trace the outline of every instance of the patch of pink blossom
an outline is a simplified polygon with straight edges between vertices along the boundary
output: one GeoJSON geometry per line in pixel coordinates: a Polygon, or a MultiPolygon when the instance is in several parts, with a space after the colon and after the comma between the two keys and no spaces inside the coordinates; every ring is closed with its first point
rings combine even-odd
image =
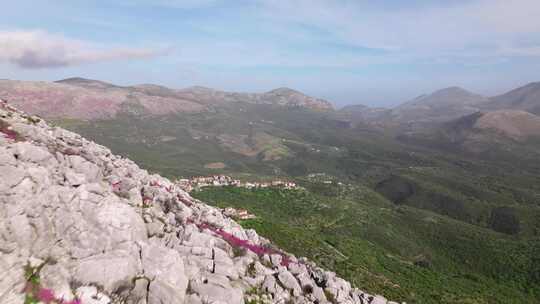
{"type": "Polygon", "coordinates": [[[30,287],[25,288],[25,292],[28,293],[33,293],[35,289],[36,289],[37,289],[37,293],[34,294],[35,298],[39,301],[46,304],[58,303],[59,304],[82,304],[81,300],[76,298],[72,300],[67,301],[61,298],[56,297],[53,290],[47,288],[43,288],[36,285],[34,289],[31,285],[30,287]]]}
{"type": "Polygon", "coordinates": [[[7,128],[8,127],[1,127],[1,124],[0,127],[0,133],[2,133],[5,138],[12,140],[17,140],[18,134],[18,133],[12,130],[7,128]]]}
{"type": "Polygon", "coordinates": [[[251,251],[259,256],[276,254],[282,256],[281,265],[287,267],[290,265],[291,261],[289,257],[283,253],[271,248],[265,246],[252,244],[245,240],[241,239],[237,237],[232,234],[208,224],[205,223],[196,225],[201,229],[208,229],[218,235],[232,246],[238,248],[243,248],[251,251]]]}
{"type": "Polygon", "coordinates": [[[188,207],[190,207],[194,204],[192,202],[188,200],[181,197],[179,193],[176,198],[182,203],[188,207]]]}
{"type": "Polygon", "coordinates": [[[46,303],[44,304],[48,304],[56,300],[56,298],[53,291],[50,289],[44,288],[40,288],[36,296],[36,298],[40,301],[46,303]]]}
{"type": "Polygon", "coordinates": [[[113,191],[118,191],[120,190],[121,182],[122,181],[120,181],[112,183],[113,191]]]}

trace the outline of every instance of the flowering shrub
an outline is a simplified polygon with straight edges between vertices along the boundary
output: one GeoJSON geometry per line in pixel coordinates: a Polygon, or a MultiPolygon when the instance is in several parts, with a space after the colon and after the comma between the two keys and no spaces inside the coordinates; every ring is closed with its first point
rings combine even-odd
{"type": "Polygon", "coordinates": [[[119,191],[120,189],[121,181],[116,182],[112,183],[113,192],[114,191],[119,191]]]}
{"type": "Polygon", "coordinates": [[[177,198],[178,200],[185,205],[189,207],[190,207],[194,204],[188,200],[181,197],[179,193],[177,196],[177,198]]]}
{"type": "Polygon", "coordinates": [[[25,295],[25,304],[36,304],[40,303],[49,304],[83,304],[80,300],[76,298],[72,300],[66,300],[57,297],[52,289],[45,288],[40,285],[39,271],[43,265],[39,266],[41,267],[34,268],[27,266],[25,270],[25,274],[27,282],[23,292],[25,295]]]}
{"type": "Polygon", "coordinates": [[[10,129],[10,125],[2,120],[0,120],[0,135],[2,135],[8,139],[10,139],[16,141],[21,141],[23,138],[17,132],[10,129]]]}
{"type": "Polygon", "coordinates": [[[288,267],[291,262],[289,257],[283,253],[271,248],[265,246],[252,244],[245,240],[239,238],[223,230],[206,223],[196,225],[201,229],[208,229],[218,235],[232,246],[238,248],[243,248],[249,250],[253,252],[259,256],[262,256],[266,254],[270,255],[275,254],[281,255],[282,258],[281,263],[282,266],[288,267]]]}
{"type": "Polygon", "coordinates": [[[153,200],[152,198],[147,196],[143,196],[142,200],[143,204],[143,208],[148,208],[152,204],[153,200]]]}

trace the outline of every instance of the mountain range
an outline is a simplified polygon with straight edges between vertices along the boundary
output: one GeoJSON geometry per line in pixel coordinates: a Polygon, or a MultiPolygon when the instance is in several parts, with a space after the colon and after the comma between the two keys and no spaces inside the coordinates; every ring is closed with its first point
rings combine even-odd
{"type": "Polygon", "coordinates": [[[118,86],[100,81],[72,78],[52,83],[0,80],[0,98],[26,111],[47,118],[54,124],[76,132],[136,162],[145,169],[174,179],[202,175],[228,174],[243,180],[292,179],[306,190],[290,193],[272,189],[244,190],[225,188],[206,190],[193,194],[213,205],[246,209],[259,218],[239,224],[255,229],[291,253],[308,257],[368,291],[409,303],[534,303],[540,296],[538,256],[540,252],[540,163],[540,120],[537,114],[539,85],[531,84],[496,97],[485,97],[454,87],[421,96],[392,109],[352,105],[336,110],[326,101],[289,89],[279,89],[264,93],[233,93],[198,87],[177,90],[155,85],[118,86]]]}
{"type": "MultiPolygon", "coordinates": [[[[331,103],[323,99],[311,97],[289,88],[278,88],[265,93],[242,93],[228,92],[197,86],[181,89],[172,89],[158,85],[148,84],[129,86],[120,86],[100,81],[76,77],[52,82],[33,82],[0,80],[0,97],[31,112],[49,118],[102,119],[113,118],[121,111],[138,111],[147,115],[162,115],[174,113],[191,113],[209,111],[212,107],[228,105],[235,103],[262,104],[291,107],[297,107],[315,110],[334,111],[331,103]]],[[[398,124],[446,122],[480,111],[505,110],[521,110],[536,114],[540,114],[540,83],[531,83],[498,96],[488,97],[473,93],[459,87],[448,87],[403,103],[394,108],[373,108],[362,105],[348,105],[336,112],[354,121],[382,124],[398,124]]]]}
{"type": "Polygon", "coordinates": [[[208,106],[226,104],[233,102],[243,102],[257,104],[269,104],[293,107],[303,107],[320,110],[332,109],[331,104],[324,100],[310,97],[288,88],[281,88],[260,94],[252,93],[230,93],[202,87],[193,87],[180,90],[175,90],[160,86],[147,84],[125,87],[94,80],[79,78],[70,78],[51,83],[43,82],[29,82],[0,80],[0,97],[30,112],[49,118],[68,118],[92,120],[114,118],[120,112],[128,112],[133,111],[142,115],[163,115],[175,113],[194,113],[208,110],[208,106]]]}
{"type": "Polygon", "coordinates": [[[8,104],[0,103],[0,166],[2,173],[0,180],[1,247],[0,264],[0,303],[93,304],[136,303],[158,304],[169,303],[181,304],[220,303],[240,304],[249,303],[315,303],[396,304],[382,296],[369,294],[352,286],[333,272],[318,267],[311,261],[285,252],[252,230],[244,229],[222,211],[193,198],[174,183],[158,175],[151,175],[131,161],[113,154],[110,150],[64,129],[50,126],[41,119],[16,110],[8,104]]]}

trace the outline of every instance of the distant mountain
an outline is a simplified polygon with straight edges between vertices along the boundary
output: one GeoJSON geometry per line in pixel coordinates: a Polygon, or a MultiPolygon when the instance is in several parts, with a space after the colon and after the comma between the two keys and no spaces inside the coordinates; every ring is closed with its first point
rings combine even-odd
{"type": "Polygon", "coordinates": [[[500,110],[498,111],[488,112],[478,117],[473,127],[478,130],[494,131],[498,134],[517,140],[524,140],[531,137],[540,137],[540,117],[536,115],[523,111],[515,110],[500,110]]]}
{"type": "Polygon", "coordinates": [[[332,105],[327,101],[323,99],[315,98],[307,96],[302,93],[292,89],[288,88],[280,88],[264,93],[260,96],[260,100],[263,103],[267,103],[283,105],[289,106],[306,107],[314,109],[324,110],[333,109],[332,105]]]}
{"type": "Polygon", "coordinates": [[[308,96],[295,90],[287,88],[280,88],[264,93],[246,93],[228,92],[216,90],[209,88],[197,86],[176,91],[180,96],[187,99],[196,100],[201,103],[213,105],[234,102],[242,102],[256,104],[268,104],[293,107],[299,107],[317,110],[330,110],[334,108],[331,103],[325,100],[308,96]]]}
{"type": "Polygon", "coordinates": [[[498,109],[510,109],[527,111],[534,114],[540,115],[540,82],[534,82],[513,90],[501,95],[497,96],[491,98],[489,103],[485,104],[485,108],[493,110],[498,109]]]}
{"type": "Polygon", "coordinates": [[[66,84],[71,85],[78,86],[90,89],[101,89],[120,88],[120,86],[117,86],[106,82],[78,77],[72,77],[74,78],[69,78],[56,81],[54,82],[57,83],[66,84]]]}
{"type": "Polygon", "coordinates": [[[391,121],[391,110],[386,108],[376,107],[373,108],[365,105],[349,105],[340,109],[336,112],[336,116],[341,119],[348,121],[354,125],[362,124],[362,123],[374,126],[387,127],[391,121]]]}
{"type": "Polygon", "coordinates": [[[428,95],[422,95],[397,107],[392,110],[393,119],[403,123],[410,122],[440,122],[447,121],[458,118],[465,115],[471,114],[479,110],[479,106],[489,101],[489,99],[480,95],[472,93],[464,89],[457,87],[449,87],[432,93],[428,95]]]}
{"type": "Polygon", "coordinates": [[[21,109],[33,114],[37,114],[45,118],[80,119],[90,120],[115,118],[118,113],[132,111],[152,115],[160,115],[170,113],[186,113],[199,112],[205,110],[205,106],[194,101],[178,98],[173,96],[167,97],[149,94],[135,87],[120,87],[102,82],[77,78],[73,78],[57,82],[37,82],[4,80],[0,81],[0,98],[8,101],[21,109]]]}
{"type": "Polygon", "coordinates": [[[53,82],[41,82],[0,80],[0,98],[5,100],[28,112],[48,118],[65,118],[90,120],[115,118],[118,113],[128,112],[143,115],[161,115],[175,113],[194,113],[206,111],[211,107],[240,102],[255,104],[266,104],[290,107],[296,107],[317,110],[329,110],[333,107],[328,101],[307,96],[295,90],[283,88],[264,93],[241,93],[225,92],[203,87],[194,87],[178,90],[151,84],[145,84],[133,86],[120,86],[96,80],[86,79],[76,77],[53,82]]]}
{"type": "Polygon", "coordinates": [[[454,151],[459,150],[467,152],[496,154],[502,151],[511,153],[516,157],[524,157],[523,153],[534,151],[534,155],[539,155],[540,149],[536,142],[540,135],[540,117],[528,112],[516,110],[498,110],[489,112],[477,112],[442,124],[434,128],[403,134],[399,139],[412,143],[417,143],[445,150],[454,151]]]}

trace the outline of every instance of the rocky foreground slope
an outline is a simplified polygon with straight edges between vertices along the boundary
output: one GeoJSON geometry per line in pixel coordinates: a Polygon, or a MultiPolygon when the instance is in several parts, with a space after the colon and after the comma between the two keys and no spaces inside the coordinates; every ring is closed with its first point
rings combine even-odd
{"type": "Polygon", "coordinates": [[[61,303],[80,304],[133,303],[368,303],[375,304],[392,303],[380,296],[372,296],[352,287],[348,282],[306,260],[282,252],[252,230],[244,229],[217,209],[194,199],[163,177],[150,174],[129,160],[112,154],[110,150],[63,129],[49,126],[37,117],[28,116],[0,101],[0,274],[0,303],[61,303]]]}

